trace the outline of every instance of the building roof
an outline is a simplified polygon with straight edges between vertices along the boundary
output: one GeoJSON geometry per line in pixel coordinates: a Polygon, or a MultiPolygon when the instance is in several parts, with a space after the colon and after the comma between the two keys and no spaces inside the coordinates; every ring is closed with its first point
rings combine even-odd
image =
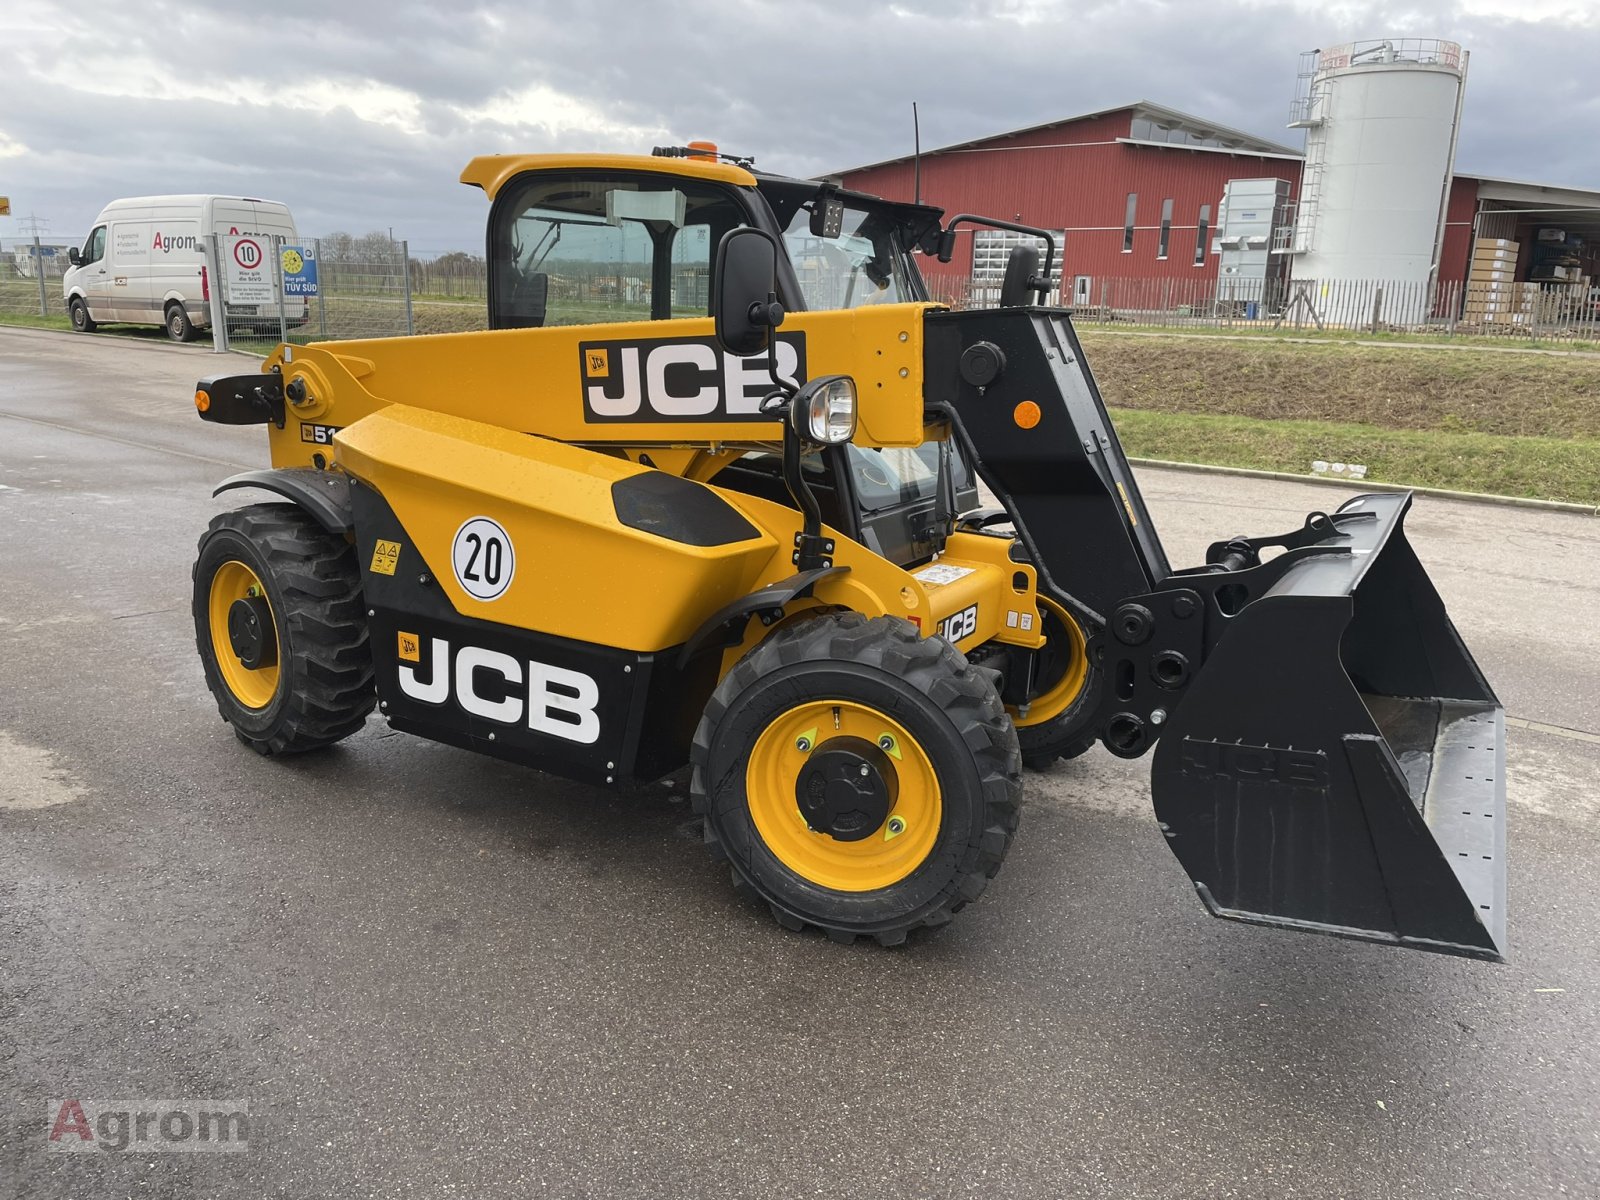
{"type": "Polygon", "coordinates": [[[1576,187],[1554,183],[1511,179],[1474,172],[1457,170],[1453,177],[1474,179],[1479,182],[1478,199],[1533,205],[1538,204],[1579,209],[1600,208],[1600,190],[1576,187]]]}
{"type": "MultiPolygon", "coordinates": [[[[975,139],[923,151],[923,156],[974,150],[1001,139],[1019,136],[1130,110],[1154,119],[1237,143],[1231,147],[1224,148],[1224,152],[1245,153],[1259,152],[1267,155],[1302,157],[1300,150],[1146,100],[1134,101],[1012,130],[990,134],[975,139]]],[[[915,156],[908,154],[833,173],[842,175],[909,161],[915,156]]],[[[1174,143],[1172,147],[1198,149],[1207,147],[1187,147],[1174,143]]],[[[1162,144],[1141,142],[1137,144],[1162,144]]]]}

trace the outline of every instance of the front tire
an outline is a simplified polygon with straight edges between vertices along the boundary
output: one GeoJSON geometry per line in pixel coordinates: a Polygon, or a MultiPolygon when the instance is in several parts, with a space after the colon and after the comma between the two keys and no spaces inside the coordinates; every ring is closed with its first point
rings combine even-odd
{"type": "Polygon", "coordinates": [[[207,685],[239,739],[262,755],[308,751],[332,744],[361,728],[375,703],[372,664],[355,552],[343,538],[330,534],[295,505],[260,504],[216,516],[200,540],[193,576],[193,620],[207,685]]]}
{"type": "Polygon", "coordinates": [[[1011,709],[1024,761],[1031,770],[1047,770],[1059,759],[1071,759],[1084,753],[1097,742],[1097,731],[1093,723],[1097,710],[1101,673],[1090,661],[1086,636],[1074,617],[1053,601],[1041,596],[1037,607],[1047,643],[1038,666],[1038,693],[1030,704],[1027,717],[1011,709]]]}
{"type": "Polygon", "coordinates": [[[83,333],[91,333],[96,331],[98,325],[91,317],[85,301],[80,297],[73,297],[68,304],[69,319],[74,332],[83,333]]]}
{"type": "Polygon", "coordinates": [[[1017,827],[1021,797],[1020,758],[1015,731],[990,680],[942,638],[922,638],[907,621],[849,613],[813,618],[770,636],[730,670],[709,701],[691,749],[693,801],[712,851],[729,859],[735,884],[763,898],[779,923],[794,930],[815,924],[841,943],[867,935],[886,945],[899,944],[913,928],[941,925],[981,893],[998,871],[1017,827]]]}

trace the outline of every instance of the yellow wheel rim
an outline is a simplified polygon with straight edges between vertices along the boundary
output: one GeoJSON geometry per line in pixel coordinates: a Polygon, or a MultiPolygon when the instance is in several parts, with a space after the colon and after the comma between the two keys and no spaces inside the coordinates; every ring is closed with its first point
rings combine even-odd
{"type": "Polygon", "coordinates": [[[776,718],[761,734],[751,752],[746,773],[747,804],[758,835],[783,865],[811,883],[842,892],[865,892],[889,886],[909,876],[928,856],[938,839],[943,805],[938,779],[925,752],[899,722],[868,706],[845,700],[821,700],[794,707],[776,718]],[[811,752],[842,736],[860,738],[884,749],[897,782],[897,795],[884,823],[859,841],[842,841],[810,829],[800,811],[795,791],[799,775],[811,752]]]}
{"type": "Polygon", "coordinates": [[[1088,678],[1088,661],[1085,635],[1076,620],[1055,602],[1042,596],[1037,600],[1042,617],[1047,614],[1055,618],[1053,624],[1063,631],[1070,655],[1066,668],[1058,680],[1031,701],[1027,716],[1019,716],[1015,708],[1007,708],[1017,727],[1028,727],[1043,724],[1065,712],[1081,695],[1088,678]]]}
{"type": "Polygon", "coordinates": [[[228,611],[236,601],[252,597],[266,597],[266,591],[260,579],[248,565],[235,559],[221,565],[212,576],[208,601],[209,624],[214,657],[224,682],[236,700],[247,709],[262,709],[271,703],[279,684],[279,667],[276,660],[282,649],[273,615],[273,635],[279,650],[273,665],[252,669],[245,666],[233,650],[228,631],[228,611]]]}

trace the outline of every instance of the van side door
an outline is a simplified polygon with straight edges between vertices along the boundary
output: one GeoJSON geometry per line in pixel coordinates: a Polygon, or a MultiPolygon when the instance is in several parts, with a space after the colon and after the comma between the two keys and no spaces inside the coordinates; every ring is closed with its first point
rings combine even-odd
{"type": "Polygon", "coordinates": [[[150,222],[142,220],[125,221],[119,220],[112,222],[108,239],[110,247],[109,261],[110,275],[109,304],[113,311],[112,320],[139,323],[151,323],[160,320],[160,313],[153,310],[150,279],[150,243],[152,228],[150,222]]]}

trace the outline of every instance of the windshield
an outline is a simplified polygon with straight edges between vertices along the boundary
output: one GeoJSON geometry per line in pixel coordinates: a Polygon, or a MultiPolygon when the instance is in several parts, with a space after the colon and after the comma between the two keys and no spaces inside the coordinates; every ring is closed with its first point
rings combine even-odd
{"type": "Polygon", "coordinates": [[[870,304],[897,303],[922,299],[910,277],[913,271],[900,228],[887,214],[847,201],[840,236],[825,239],[810,232],[811,204],[797,206],[784,233],[786,247],[810,310],[834,310],[855,308],[870,304]]]}
{"type": "MultiPolygon", "coordinates": [[[[940,453],[938,443],[929,442],[914,448],[862,448],[852,444],[847,447],[851,470],[862,509],[868,513],[932,498],[936,495],[940,453]]],[[[959,491],[970,486],[970,478],[958,448],[951,444],[952,491],[959,491]]]]}

